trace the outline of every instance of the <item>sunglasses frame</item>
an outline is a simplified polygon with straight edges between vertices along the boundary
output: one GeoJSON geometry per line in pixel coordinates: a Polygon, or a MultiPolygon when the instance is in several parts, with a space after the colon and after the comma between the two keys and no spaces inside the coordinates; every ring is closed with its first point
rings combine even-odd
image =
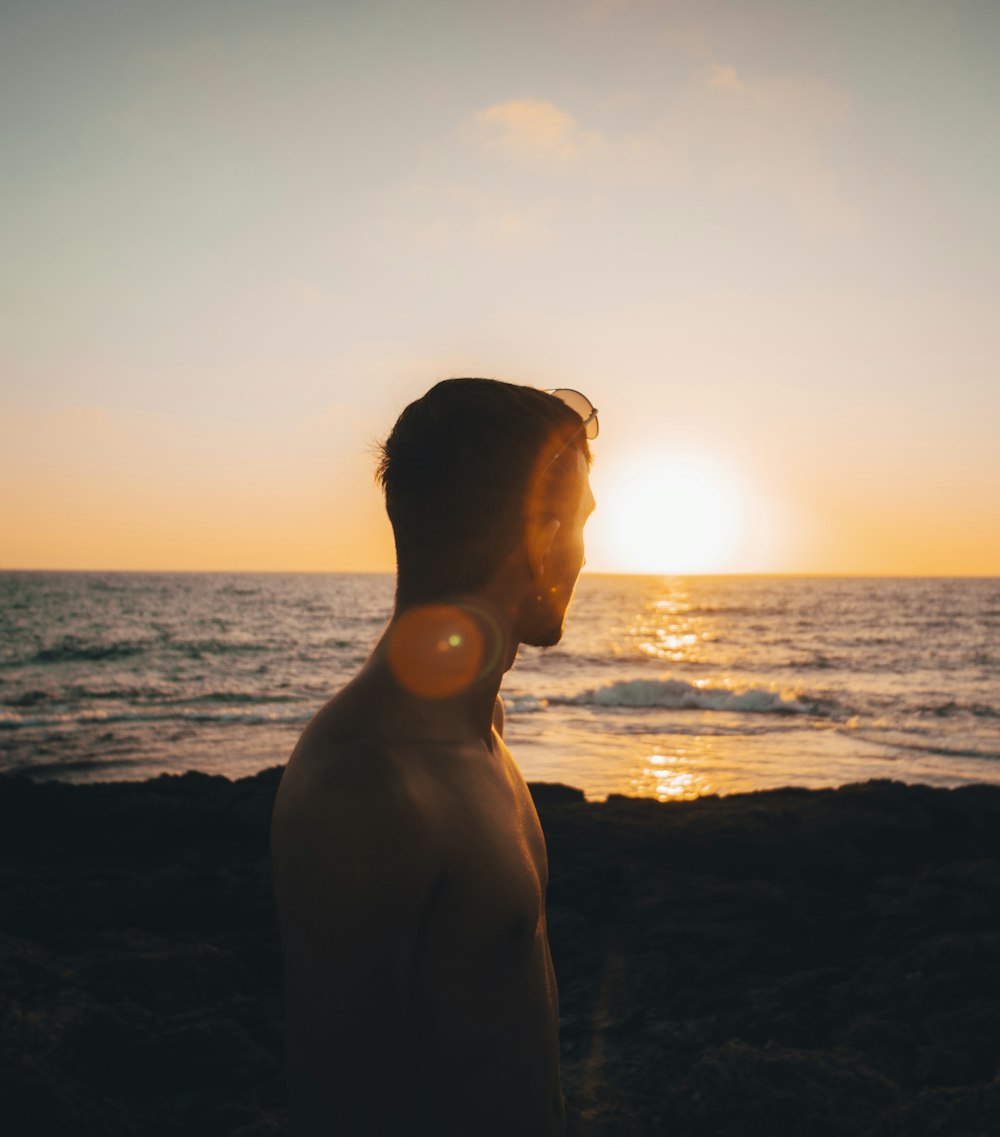
{"type": "Polygon", "coordinates": [[[574,389],[551,389],[545,392],[558,398],[581,418],[581,426],[543,467],[543,472],[548,470],[562,455],[575,440],[579,433],[583,432],[588,440],[596,439],[599,432],[598,411],[586,396],[574,389]],[[580,408],[574,403],[578,398],[590,411],[585,417],[580,408]],[[567,395],[572,396],[574,400],[566,399],[567,395]]]}
{"type": "Polygon", "coordinates": [[[557,389],[549,389],[547,393],[558,398],[581,418],[587,439],[592,440],[597,438],[599,431],[598,410],[586,396],[575,389],[561,388],[557,389]],[[582,408],[577,405],[577,399],[583,404],[582,408]]]}

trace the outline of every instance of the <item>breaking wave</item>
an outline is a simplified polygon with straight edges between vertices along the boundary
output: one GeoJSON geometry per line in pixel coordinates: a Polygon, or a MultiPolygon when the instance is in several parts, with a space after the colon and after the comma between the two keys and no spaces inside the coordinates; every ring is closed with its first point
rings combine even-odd
{"type": "Polygon", "coordinates": [[[534,695],[505,695],[505,706],[515,713],[530,713],[543,710],[550,705],[574,705],[623,708],[689,709],[727,712],[796,715],[826,715],[830,713],[830,705],[824,702],[785,695],[767,688],[751,688],[739,691],[723,687],[700,686],[677,679],[635,679],[612,682],[571,695],[555,695],[544,699],[534,695]]]}
{"type": "Polygon", "coordinates": [[[69,662],[114,660],[130,657],[141,653],[151,646],[152,640],[137,640],[113,641],[109,643],[96,643],[84,641],[72,636],[67,636],[53,644],[39,648],[28,662],[35,664],[49,664],[69,662]]]}

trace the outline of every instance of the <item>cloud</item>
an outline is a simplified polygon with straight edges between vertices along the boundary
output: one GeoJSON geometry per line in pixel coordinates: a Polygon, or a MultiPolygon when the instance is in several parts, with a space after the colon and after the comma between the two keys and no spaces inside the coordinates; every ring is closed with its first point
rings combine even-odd
{"type": "Polygon", "coordinates": [[[584,130],[571,115],[545,99],[519,99],[493,105],[475,114],[469,124],[469,138],[484,151],[520,165],[558,169],[574,168],[582,158],[599,150],[603,144],[601,132],[584,130]]]}
{"type": "MultiPolygon", "coordinates": [[[[493,104],[467,118],[461,140],[479,149],[490,161],[535,177],[571,174],[592,193],[591,202],[622,186],[663,187],[686,186],[703,195],[736,202],[777,201],[807,233],[854,233],[858,219],[847,188],[844,143],[851,125],[852,102],[847,94],[813,77],[749,74],[721,61],[703,65],[654,117],[645,106],[647,125],[629,131],[628,124],[634,117],[629,101],[602,108],[605,121],[619,123],[619,130],[589,128],[567,110],[543,99],[519,99],[493,104]]],[[[477,189],[470,183],[448,189],[459,216],[437,210],[410,228],[419,244],[431,246],[469,240],[496,251],[530,252],[550,242],[549,222],[557,212],[538,196],[538,184],[499,178],[490,170],[487,183],[477,189]],[[515,189],[521,200],[509,199],[515,189]]]]}
{"type": "Polygon", "coordinates": [[[666,135],[680,136],[689,152],[698,154],[698,172],[718,194],[729,197],[741,194],[761,194],[785,201],[807,228],[843,230],[851,228],[856,217],[842,186],[838,148],[850,120],[851,102],[847,95],[815,78],[746,76],[731,66],[716,64],[705,69],[689,87],[666,126],[666,135]]]}
{"type": "Polygon", "coordinates": [[[747,77],[731,66],[714,63],[705,69],[690,91],[697,98],[699,89],[711,92],[720,92],[732,97],[731,106],[772,120],[779,117],[786,121],[794,121],[800,126],[824,129],[841,124],[849,114],[850,100],[847,94],[811,77],[779,76],[747,77]]]}
{"type": "Polygon", "coordinates": [[[705,80],[709,88],[717,90],[742,91],[746,90],[746,86],[732,67],[717,64],[710,67],[705,76],[705,80]]]}
{"type": "MultiPolygon", "coordinates": [[[[572,114],[544,100],[520,100],[497,104],[474,115],[475,140],[482,149],[499,160],[530,168],[535,173],[572,170],[599,188],[624,185],[664,186],[688,183],[723,198],[771,198],[784,204],[807,231],[851,231],[857,220],[843,184],[841,144],[850,123],[851,101],[847,94],[811,77],[749,75],[718,61],[701,67],[652,124],[638,131],[605,132],[585,128],[572,114]]],[[[604,109],[621,122],[628,118],[628,107],[604,109]]]]}
{"type": "Polygon", "coordinates": [[[703,65],[653,124],[639,131],[608,133],[584,127],[574,116],[546,101],[526,99],[494,105],[474,116],[477,142],[495,158],[542,173],[571,170],[603,189],[611,185],[700,185],[719,198],[771,198],[787,206],[804,230],[838,232],[851,231],[858,221],[844,183],[843,141],[849,130],[852,110],[850,96],[813,77],[748,75],[728,64],[703,65]]]}

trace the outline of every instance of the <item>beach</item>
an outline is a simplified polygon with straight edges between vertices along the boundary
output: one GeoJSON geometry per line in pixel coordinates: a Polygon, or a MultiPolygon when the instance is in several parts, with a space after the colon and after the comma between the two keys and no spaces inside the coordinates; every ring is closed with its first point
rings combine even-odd
{"type": "MultiPolygon", "coordinates": [[[[566,786],[533,785],[550,858],[549,928],[560,989],[563,1078],[571,1135],[885,1137],[980,1137],[1000,1131],[1000,786],[941,788],[873,781],[831,790],[788,789],[666,803],[614,796],[599,804],[566,786]]],[[[0,777],[0,861],[4,1072],[0,1109],[6,1134],[23,1135],[227,1134],[260,1137],[287,1133],[283,1082],[281,956],[270,886],[268,824],[280,766],[237,780],[189,772],[137,782],[72,784],[0,777]]]]}

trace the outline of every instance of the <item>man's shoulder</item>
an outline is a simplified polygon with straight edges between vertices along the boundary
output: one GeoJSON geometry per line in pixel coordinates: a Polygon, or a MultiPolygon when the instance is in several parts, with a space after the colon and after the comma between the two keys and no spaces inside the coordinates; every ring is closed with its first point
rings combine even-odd
{"type": "Polygon", "coordinates": [[[347,734],[312,726],[302,736],[286,766],[279,789],[278,804],[301,816],[316,816],[321,823],[337,817],[365,819],[409,812],[416,808],[414,770],[408,769],[398,748],[374,735],[347,734]]]}
{"type": "Polygon", "coordinates": [[[341,781],[365,780],[390,773],[399,760],[397,750],[385,736],[384,726],[389,716],[383,700],[375,699],[356,679],[329,699],[310,721],[300,737],[286,768],[298,776],[327,785],[341,781]]]}
{"type": "Polygon", "coordinates": [[[347,898],[356,890],[385,888],[423,891],[436,874],[441,858],[440,826],[434,799],[406,768],[392,747],[373,737],[328,737],[319,742],[314,737],[297,747],[284,772],[274,806],[271,828],[271,854],[277,877],[294,882],[294,891],[336,891],[347,898]]]}
{"type": "Polygon", "coordinates": [[[360,715],[352,701],[335,696],[320,710],[302,734],[286,766],[279,789],[276,813],[293,815],[299,820],[313,819],[326,829],[333,822],[346,828],[417,829],[432,823],[442,804],[442,776],[447,766],[447,747],[430,746],[396,722],[391,709],[366,706],[360,715]]]}

